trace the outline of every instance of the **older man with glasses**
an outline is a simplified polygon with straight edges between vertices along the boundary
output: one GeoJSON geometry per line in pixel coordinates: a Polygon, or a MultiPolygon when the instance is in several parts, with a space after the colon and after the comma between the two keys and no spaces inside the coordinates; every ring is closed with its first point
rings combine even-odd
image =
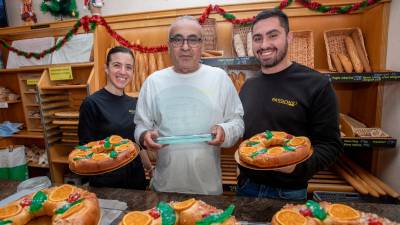
{"type": "Polygon", "coordinates": [[[217,195],[223,193],[220,160],[220,148],[233,146],[243,134],[244,129],[242,104],[234,87],[226,72],[221,69],[200,64],[200,60],[202,49],[202,27],[194,17],[184,16],[179,18],[169,27],[169,53],[174,66],[156,72],[149,76],[141,89],[134,121],[136,125],[135,140],[148,150],[157,152],[158,156],[156,167],[151,184],[153,190],[163,192],[173,192],[199,194],[208,194],[217,195]],[[183,136],[212,133],[212,140],[205,142],[197,142],[163,145],[157,142],[157,137],[183,136]]]}

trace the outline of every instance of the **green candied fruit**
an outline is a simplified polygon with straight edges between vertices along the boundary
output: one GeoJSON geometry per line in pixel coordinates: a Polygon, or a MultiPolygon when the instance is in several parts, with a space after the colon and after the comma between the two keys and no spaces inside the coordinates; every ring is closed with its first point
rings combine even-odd
{"type": "Polygon", "coordinates": [[[254,141],[249,141],[245,144],[248,146],[251,146],[252,147],[256,145],[260,144],[260,142],[254,141]]]}
{"type": "Polygon", "coordinates": [[[112,150],[109,154],[110,158],[117,158],[118,154],[115,150],[112,150]]]}
{"type": "Polygon", "coordinates": [[[109,141],[105,141],[104,146],[105,149],[110,149],[111,147],[111,145],[109,141]]]}
{"type": "Polygon", "coordinates": [[[83,157],[79,158],[80,157],[73,158],[74,161],[76,161],[88,159],[93,158],[91,157],[95,154],[93,153],[94,152],[90,153],[83,157]]]}
{"type": "Polygon", "coordinates": [[[170,205],[165,202],[161,201],[162,202],[159,202],[156,208],[158,209],[161,214],[162,221],[162,225],[174,225],[176,221],[176,216],[175,211],[170,205]]]}
{"type": "Polygon", "coordinates": [[[258,156],[259,155],[266,153],[268,150],[265,148],[259,150],[255,152],[254,152],[249,156],[252,158],[254,158],[258,156]]]}
{"type": "Polygon", "coordinates": [[[265,133],[266,139],[268,140],[272,138],[273,136],[272,132],[268,130],[266,130],[265,133]]]}
{"type": "Polygon", "coordinates": [[[235,207],[233,204],[230,204],[227,209],[226,209],[223,211],[225,212],[212,214],[201,220],[197,221],[196,220],[196,225],[210,225],[214,223],[222,223],[228,219],[233,214],[235,207]]]}
{"type": "Polygon", "coordinates": [[[283,145],[283,149],[287,151],[295,151],[296,149],[296,147],[290,146],[285,145],[284,147],[283,145]]]}
{"type": "Polygon", "coordinates": [[[310,200],[309,199],[306,203],[306,207],[312,211],[313,216],[322,221],[327,217],[327,214],[324,208],[321,207],[320,204],[314,201],[310,200]]]}
{"type": "Polygon", "coordinates": [[[12,224],[13,222],[9,220],[1,220],[0,223],[0,225],[3,225],[12,224]]]}
{"type": "Polygon", "coordinates": [[[75,149],[84,150],[85,151],[90,149],[92,148],[87,146],[81,145],[77,146],[76,145],[75,149]]]}
{"type": "Polygon", "coordinates": [[[32,213],[34,213],[38,211],[43,207],[43,203],[47,200],[47,196],[44,192],[40,191],[39,191],[33,196],[32,201],[32,203],[29,208],[29,212],[32,213]]]}
{"type": "Polygon", "coordinates": [[[76,201],[75,202],[66,204],[60,208],[58,208],[55,212],[55,214],[62,214],[64,213],[73,206],[78,204],[84,200],[82,199],[80,199],[76,201]]]}

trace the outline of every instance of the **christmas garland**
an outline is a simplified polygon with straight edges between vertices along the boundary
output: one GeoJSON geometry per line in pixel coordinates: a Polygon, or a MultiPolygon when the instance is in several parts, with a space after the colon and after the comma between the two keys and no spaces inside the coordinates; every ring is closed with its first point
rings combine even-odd
{"type": "Polygon", "coordinates": [[[336,14],[348,14],[363,8],[367,7],[376,3],[380,1],[381,0],[364,0],[353,4],[340,7],[334,6],[326,6],[316,2],[314,2],[310,0],[298,0],[303,6],[311,10],[323,13],[336,14]]]}
{"type": "MultiPolygon", "coordinates": [[[[66,35],[52,47],[40,52],[28,52],[22,51],[11,46],[4,40],[0,38],[0,44],[5,48],[6,48],[20,56],[28,58],[35,57],[33,58],[39,59],[48,54],[50,54],[59,49],[77,33],[78,29],[82,26],[86,33],[93,31],[98,24],[104,26],[109,34],[122,45],[128,48],[144,53],[150,53],[163,52],[168,50],[167,45],[162,45],[154,47],[148,47],[137,44],[131,43],[120,35],[110,27],[103,17],[96,15],[92,16],[84,16],[73,25],[72,29],[68,31],[66,35]]],[[[308,9],[323,13],[338,14],[347,14],[358,10],[377,3],[381,0],[364,0],[350,5],[339,7],[325,6],[310,0],[296,0],[308,9]]],[[[239,19],[232,14],[225,11],[224,9],[217,5],[209,5],[203,12],[198,19],[199,23],[203,24],[209,16],[211,12],[216,12],[232,24],[249,25],[254,19],[254,17],[239,19]]],[[[293,0],[282,0],[277,8],[283,10],[293,3],[293,0]]]]}

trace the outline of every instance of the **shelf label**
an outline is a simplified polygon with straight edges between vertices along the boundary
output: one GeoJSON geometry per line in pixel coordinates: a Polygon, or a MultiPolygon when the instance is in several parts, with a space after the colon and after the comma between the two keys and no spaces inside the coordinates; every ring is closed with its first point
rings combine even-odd
{"type": "Polygon", "coordinates": [[[8,103],[6,102],[0,102],[0,108],[8,108],[8,103]]]}
{"type": "Polygon", "coordinates": [[[28,79],[26,80],[27,84],[28,85],[37,85],[39,81],[39,79],[28,79]]]}
{"type": "Polygon", "coordinates": [[[61,66],[59,67],[51,67],[49,68],[50,80],[54,81],[63,80],[72,80],[73,78],[72,74],[72,70],[71,66],[61,66]]]}

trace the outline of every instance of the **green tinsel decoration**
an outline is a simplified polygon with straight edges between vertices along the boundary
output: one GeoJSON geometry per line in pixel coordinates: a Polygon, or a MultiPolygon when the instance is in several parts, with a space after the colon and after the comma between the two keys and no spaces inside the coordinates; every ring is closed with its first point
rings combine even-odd
{"type": "Polygon", "coordinates": [[[66,16],[78,18],[79,17],[79,13],[77,9],[76,2],[76,0],[44,0],[41,5],[41,10],[44,14],[48,12],[52,15],[56,17],[62,16],[66,16]]]}

